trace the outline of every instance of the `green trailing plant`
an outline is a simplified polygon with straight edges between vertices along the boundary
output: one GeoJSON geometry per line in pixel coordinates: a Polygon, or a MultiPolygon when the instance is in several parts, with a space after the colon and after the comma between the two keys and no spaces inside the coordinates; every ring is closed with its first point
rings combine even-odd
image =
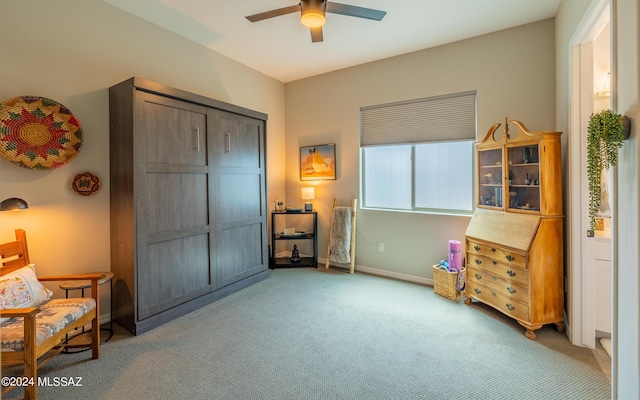
{"type": "Polygon", "coordinates": [[[617,150],[621,147],[624,140],[622,116],[613,112],[612,110],[605,110],[598,113],[592,114],[590,118],[588,127],[587,150],[587,159],[588,163],[587,168],[589,192],[589,206],[590,228],[592,231],[595,227],[595,219],[600,208],[601,194],[601,181],[602,171],[616,165],[618,160],[618,154],[617,150]]]}

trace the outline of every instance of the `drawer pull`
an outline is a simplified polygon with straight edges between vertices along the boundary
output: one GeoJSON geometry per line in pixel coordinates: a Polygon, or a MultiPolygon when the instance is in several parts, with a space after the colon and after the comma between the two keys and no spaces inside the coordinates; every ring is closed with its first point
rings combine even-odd
{"type": "Polygon", "coordinates": [[[496,293],[492,291],[491,293],[495,298],[496,294],[496,293]]]}
{"type": "Polygon", "coordinates": [[[508,303],[507,302],[506,307],[511,311],[513,311],[515,308],[512,304],[508,303]]]}
{"type": "Polygon", "coordinates": [[[495,260],[491,262],[494,263],[492,264],[497,265],[497,262],[495,260]]]}
{"type": "Polygon", "coordinates": [[[512,294],[516,292],[516,290],[514,288],[510,287],[507,288],[508,291],[510,291],[508,292],[512,294]]]}
{"type": "Polygon", "coordinates": [[[481,248],[479,247],[481,246],[475,245],[474,248],[476,251],[480,251],[481,248]]]}
{"type": "Polygon", "coordinates": [[[495,276],[492,277],[494,281],[497,281],[498,278],[495,276]]]}
{"type": "Polygon", "coordinates": [[[478,265],[482,263],[482,261],[478,259],[475,259],[475,263],[478,265]]]}
{"type": "Polygon", "coordinates": [[[511,255],[507,255],[506,258],[508,261],[513,261],[515,258],[511,255]]]}
{"type": "Polygon", "coordinates": [[[491,249],[492,252],[496,252],[496,249],[494,248],[491,249]]]}
{"type": "Polygon", "coordinates": [[[511,270],[508,270],[507,273],[510,277],[512,277],[516,276],[516,273],[511,270]]]}
{"type": "Polygon", "coordinates": [[[474,275],[476,279],[481,280],[482,278],[482,277],[479,273],[475,273],[475,275],[474,275]]]}
{"type": "Polygon", "coordinates": [[[481,292],[481,290],[477,288],[474,288],[474,292],[477,294],[480,294],[481,292]]]}

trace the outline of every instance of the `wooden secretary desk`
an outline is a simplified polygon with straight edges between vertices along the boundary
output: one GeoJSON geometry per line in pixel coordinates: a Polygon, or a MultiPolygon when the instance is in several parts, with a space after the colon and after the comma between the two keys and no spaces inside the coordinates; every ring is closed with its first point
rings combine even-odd
{"type": "Polygon", "coordinates": [[[534,331],[546,324],[555,323],[559,332],[564,331],[563,254],[563,226],[561,172],[561,132],[531,132],[519,121],[505,119],[504,133],[498,134],[499,123],[493,125],[482,141],[476,144],[478,206],[465,234],[466,246],[466,271],[465,304],[471,304],[473,299],[489,305],[516,320],[526,329],[525,336],[532,340],[536,338],[534,331]],[[509,132],[509,124],[518,127],[518,133],[513,138],[509,132]]]}

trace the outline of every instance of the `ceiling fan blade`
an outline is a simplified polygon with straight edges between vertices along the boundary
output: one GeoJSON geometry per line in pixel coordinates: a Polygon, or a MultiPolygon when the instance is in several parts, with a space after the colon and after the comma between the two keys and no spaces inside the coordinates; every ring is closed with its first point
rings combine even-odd
{"type": "Polygon", "coordinates": [[[317,27],[319,28],[310,28],[311,34],[312,42],[322,42],[323,40],[323,32],[322,27],[317,27]]]}
{"type": "Polygon", "coordinates": [[[386,11],[383,11],[344,4],[331,2],[327,1],[326,8],[326,12],[343,15],[362,18],[379,21],[383,19],[386,14],[386,11]]]}
{"type": "Polygon", "coordinates": [[[253,22],[257,22],[266,19],[301,11],[300,4],[291,6],[272,10],[252,15],[246,17],[249,21],[253,22]]]}

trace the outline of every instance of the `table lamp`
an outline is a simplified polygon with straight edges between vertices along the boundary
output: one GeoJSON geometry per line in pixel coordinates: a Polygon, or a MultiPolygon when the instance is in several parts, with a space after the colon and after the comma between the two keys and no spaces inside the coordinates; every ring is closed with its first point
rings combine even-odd
{"type": "Polygon", "coordinates": [[[308,200],[312,200],[315,199],[315,189],[312,187],[302,187],[301,190],[301,195],[302,199],[307,200],[305,203],[304,210],[307,211],[312,211],[313,209],[312,203],[308,200]]]}

